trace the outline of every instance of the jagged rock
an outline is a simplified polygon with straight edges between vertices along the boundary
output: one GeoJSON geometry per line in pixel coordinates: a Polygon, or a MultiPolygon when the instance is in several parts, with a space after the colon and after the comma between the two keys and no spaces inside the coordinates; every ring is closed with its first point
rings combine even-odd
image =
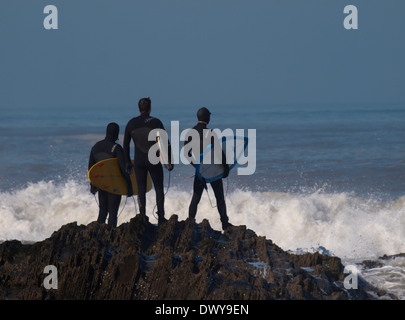
{"type": "Polygon", "coordinates": [[[339,258],[316,254],[294,255],[286,252],[268,240],[243,226],[232,227],[223,233],[212,229],[207,220],[198,224],[191,220],[179,221],[175,214],[165,223],[158,227],[149,223],[145,217],[138,216],[112,230],[106,225],[95,222],[85,226],[72,223],[65,225],[46,240],[32,244],[23,245],[18,241],[8,241],[0,244],[0,299],[149,299],[191,299],[195,300],[210,299],[371,299],[362,286],[356,290],[345,290],[343,286],[343,267],[339,258]],[[45,289],[44,284],[44,267],[48,265],[54,265],[58,271],[58,289],[45,289]]]}

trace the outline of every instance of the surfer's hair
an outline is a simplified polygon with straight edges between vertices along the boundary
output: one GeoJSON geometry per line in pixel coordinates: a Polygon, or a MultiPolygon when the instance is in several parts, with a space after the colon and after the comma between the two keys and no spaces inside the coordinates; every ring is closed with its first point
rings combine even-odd
{"type": "Polygon", "coordinates": [[[151,108],[151,100],[148,96],[147,98],[141,98],[138,103],[139,110],[141,113],[145,113],[150,112],[151,108]]]}

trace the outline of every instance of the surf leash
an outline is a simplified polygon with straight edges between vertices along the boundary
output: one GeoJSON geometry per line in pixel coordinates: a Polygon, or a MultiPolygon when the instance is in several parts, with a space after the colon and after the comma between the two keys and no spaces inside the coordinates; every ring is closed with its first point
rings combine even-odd
{"type": "Polygon", "coordinates": [[[125,208],[127,201],[128,197],[126,197],[124,205],[117,217],[117,221],[119,217],[125,208]]]}
{"type": "Polygon", "coordinates": [[[133,197],[135,212],[135,217],[138,213],[137,212],[137,206],[136,202],[135,197],[133,197]]]}
{"type": "Polygon", "coordinates": [[[205,185],[205,188],[209,201],[212,208],[216,208],[217,206],[212,204],[212,203],[211,199],[209,195],[208,189],[205,185]]]}
{"type": "MultiPolygon", "coordinates": [[[[210,204],[212,208],[216,208],[217,206],[218,205],[213,205],[208,191],[207,184],[206,182],[204,187],[206,191],[210,204]]],[[[226,195],[227,197],[229,187],[229,183],[230,182],[226,181],[226,190],[224,194],[223,194],[225,199],[226,195]]],[[[222,179],[223,181],[228,179],[222,179]]]]}
{"type": "Polygon", "coordinates": [[[98,201],[97,200],[96,194],[93,194],[95,200],[98,208],[100,208],[99,205],[98,201]]]}

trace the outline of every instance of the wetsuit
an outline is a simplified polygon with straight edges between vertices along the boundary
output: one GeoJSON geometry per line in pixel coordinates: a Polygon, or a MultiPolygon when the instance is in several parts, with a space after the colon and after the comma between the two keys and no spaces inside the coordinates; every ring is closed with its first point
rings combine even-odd
{"type": "MultiPolygon", "coordinates": [[[[88,167],[89,170],[94,164],[100,161],[111,158],[118,158],[120,168],[128,188],[128,195],[132,195],[133,191],[130,179],[126,172],[125,159],[123,148],[115,142],[118,139],[119,129],[118,125],[114,124],[109,124],[107,128],[107,133],[105,139],[96,143],[91,150],[88,167]]],[[[102,190],[97,189],[95,186],[91,185],[91,191],[94,195],[98,190],[99,206],[99,213],[97,221],[100,223],[105,223],[108,213],[109,215],[108,224],[116,228],[118,211],[121,199],[121,195],[112,194],[102,190]]]]}
{"type": "MultiPolygon", "coordinates": [[[[216,199],[217,207],[220,217],[224,231],[229,225],[225,200],[224,193],[222,178],[215,181],[209,182],[214,192],[216,199]]],[[[195,174],[193,186],[193,194],[191,202],[189,208],[189,218],[195,219],[197,208],[201,198],[203,192],[207,187],[205,180],[201,181],[199,177],[195,174]]],[[[200,139],[200,150],[202,151],[206,145],[204,145],[203,134],[203,130],[207,128],[207,124],[199,122],[196,126],[192,127],[199,133],[200,139]]],[[[229,166],[226,162],[226,159],[224,153],[222,153],[222,164],[225,169],[224,178],[228,177],[229,171],[229,166]]],[[[185,145],[191,141],[191,137],[185,143],[185,145]]],[[[214,143],[212,136],[210,143],[214,143]]],[[[189,157],[191,154],[189,152],[189,157]]]]}
{"type": "MultiPolygon", "coordinates": [[[[141,115],[130,120],[126,126],[124,138],[124,150],[127,162],[130,163],[130,146],[131,138],[134,142],[135,147],[134,154],[134,169],[138,186],[138,201],[140,214],[146,215],[146,197],[147,175],[149,171],[154,187],[156,194],[157,211],[159,222],[163,222],[165,220],[164,215],[164,191],[163,180],[164,182],[163,168],[161,163],[153,164],[148,160],[148,154],[150,147],[154,145],[157,141],[148,141],[148,134],[154,129],[165,129],[162,123],[159,119],[152,117],[147,113],[142,113],[141,115]]],[[[169,146],[169,154],[171,153],[170,144],[169,146]]]]}

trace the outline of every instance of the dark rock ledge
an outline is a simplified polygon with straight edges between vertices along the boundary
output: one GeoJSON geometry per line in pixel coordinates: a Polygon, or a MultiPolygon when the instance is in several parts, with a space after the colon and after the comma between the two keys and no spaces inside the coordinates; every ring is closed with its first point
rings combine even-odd
{"type": "Polygon", "coordinates": [[[158,300],[171,299],[214,300],[310,299],[374,299],[383,294],[359,278],[359,289],[346,290],[343,285],[346,274],[339,258],[316,254],[295,255],[284,251],[271,241],[242,226],[231,227],[224,233],[212,229],[207,220],[198,224],[190,220],[179,221],[175,214],[162,226],[156,227],[139,215],[113,230],[94,221],[86,226],[72,223],[63,226],[49,238],[33,244],[23,244],[18,241],[6,241],[0,245],[0,299],[72,299],[76,300],[127,299],[158,300]],[[58,289],[44,289],[44,267],[53,264],[58,270],[58,289]]]}

